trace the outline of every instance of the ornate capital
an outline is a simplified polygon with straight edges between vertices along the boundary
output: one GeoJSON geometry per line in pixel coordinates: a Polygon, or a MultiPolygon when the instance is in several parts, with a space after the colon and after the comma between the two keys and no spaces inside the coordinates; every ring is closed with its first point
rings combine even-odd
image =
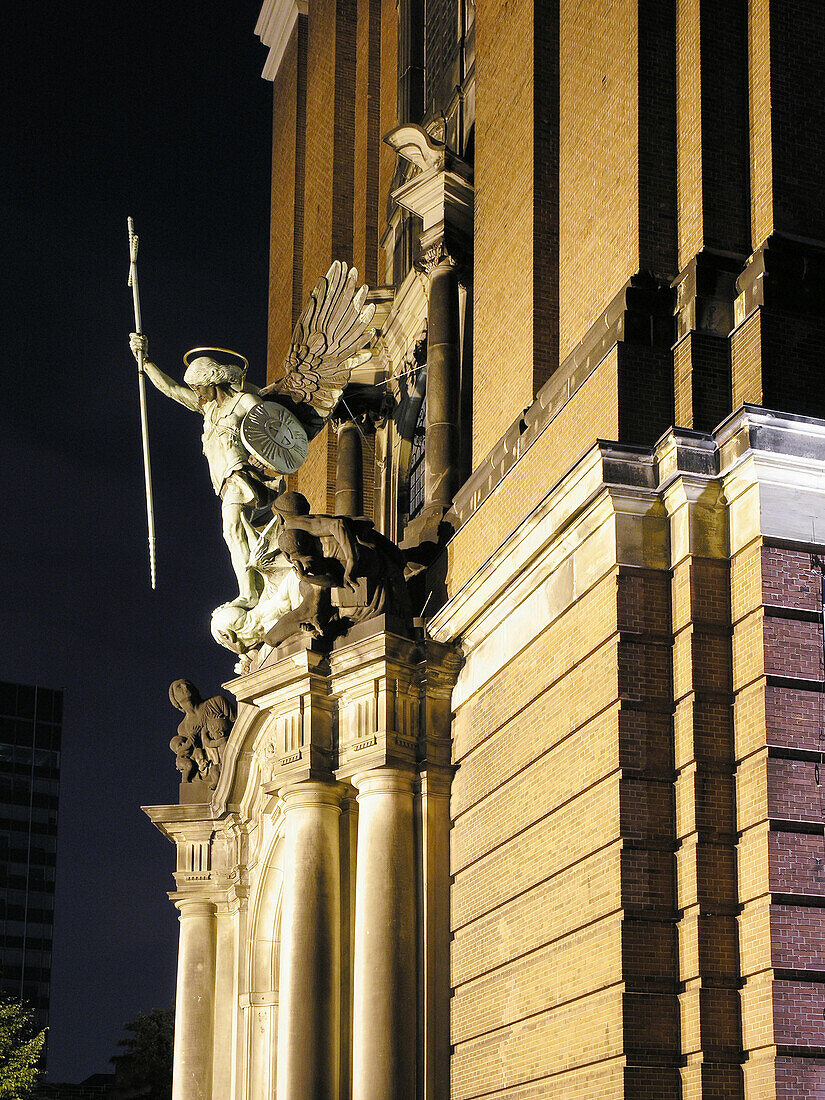
{"type": "Polygon", "coordinates": [[[452,231],[442,224],[434,229],[423,233],[420,239],[420,251],[415,265],[430,279],[439,268],[449,267],[453,269],[460,283],[465,286],[472,270],[472,254],[471,249],[463,234],[457,231],[452,231]]]}

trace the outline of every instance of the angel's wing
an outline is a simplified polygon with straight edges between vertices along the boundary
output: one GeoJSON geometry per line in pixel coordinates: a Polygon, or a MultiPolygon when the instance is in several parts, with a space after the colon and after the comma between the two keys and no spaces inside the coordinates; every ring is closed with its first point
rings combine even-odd
{"type": "Polygon", "coordinates": [[[296,403],[306,402],[322,418],[329,416],[349,381],[351,371],[369,359],[371,354],[361,350],[371,337],[369,329],[375,306],[364,304],[368,289],[365,285],[357,288],[358,272],[336,260],[312,291],[309,303],[296,324],[282,378],[261,391],[261,395],[286,396],[296,403]]]}

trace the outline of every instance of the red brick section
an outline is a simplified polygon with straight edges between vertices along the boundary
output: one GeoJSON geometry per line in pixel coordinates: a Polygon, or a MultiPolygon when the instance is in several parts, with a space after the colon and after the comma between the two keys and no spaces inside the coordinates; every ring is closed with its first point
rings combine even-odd
{"type": "Polygon", "coordinates": [[[682,1027],[681,1042],[685,1065],[682,1071],[683,1093],[692,1097],[743,1097],[737,924],[736,837],[733,768],[734,763],[731,684],[732,670],[729,563],[725,560],[689,556],[674,565],[672,587],[673,598],[678,894],[682,1027]]]}
{"type": "Polygon", "coordinates": [[[535,72],[543,75],[536,82],[534,92],[534,187],[533,258],[534,264],[533,295],[534,393],[538,391],[559,364],[559,203],[558,199],[559,147],[559,18],[558,3],[544,4],[541,16],[535,21],[533,45],[535,72]]]}
{"type": "Polygon", "coordinates": [[[623,910],[622,961],[625,987],[624,1010],[624,1047],[627,1063],[626,1096],[677,1096],[680,1041],[675,895],[673,768],[670,587],[667,573],[623,567],[618,573],[617,604],[619,689],[621,701],[619,732],[623,910]]]}
{"type": "Polygon", "coordinates": [[[820,624],[820,577],[807,548],[765,545],[743,551],[760,570],[762,583],[739,608],[735,632],[736,663],[741,682],[737,684],[737,793],[739,801],[743,1026],[747,1039],[745,1073],[767,1095],[788,1100],[818,1095],[825,1086],[825,961],[822,950],[825,927],[825,844],[822,833],[824,794],[815,777],[816,755],[825,748],[823,676],[820,624]]]}

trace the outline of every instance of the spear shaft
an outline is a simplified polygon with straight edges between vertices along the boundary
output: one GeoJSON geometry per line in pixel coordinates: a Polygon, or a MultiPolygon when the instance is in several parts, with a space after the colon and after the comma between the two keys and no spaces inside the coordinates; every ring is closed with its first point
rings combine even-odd
{"type": "MultiPolygon", "coordinates": [[[[138,382],[144,469],[151,588],[156,589],[156,557],[154,516],[146,398],[144,363],[143,350],[138,351],[138,382]]],[[[142,329],[137,268],[138,238],[134,231],[133,220],[130,216],[127,220],[129,237],[130,257],[130,266],[128,284],[132,288],[136,332],[142,336],[142,329]]]]}

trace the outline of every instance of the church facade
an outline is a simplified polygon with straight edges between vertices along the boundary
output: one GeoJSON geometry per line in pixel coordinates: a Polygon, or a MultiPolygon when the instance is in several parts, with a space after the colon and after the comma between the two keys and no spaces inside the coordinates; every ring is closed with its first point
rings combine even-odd
{"type": "Polygon", "coordinates": [[[269,370],[275,380],[309,291],[334,259],[356,265],[376,307],[371,354],[289,484],[319,513],[368,518],[404,552],[417,619],[408,631],[386,615],[358,625],[328,649],[302,638],[262,652],[228,687],[239,704],[216,786],[204,796],[146,810],[178,849],[174,903],[181,912],[174,1100],[532,1100],[538,1098],[793,1100],[825,1094],[825,924],[823,584],[825,573],[825,121],[819,64],[825,42],[825,11],[812,0],[266,0],[258,21],[274,103],[269,370]]]}

